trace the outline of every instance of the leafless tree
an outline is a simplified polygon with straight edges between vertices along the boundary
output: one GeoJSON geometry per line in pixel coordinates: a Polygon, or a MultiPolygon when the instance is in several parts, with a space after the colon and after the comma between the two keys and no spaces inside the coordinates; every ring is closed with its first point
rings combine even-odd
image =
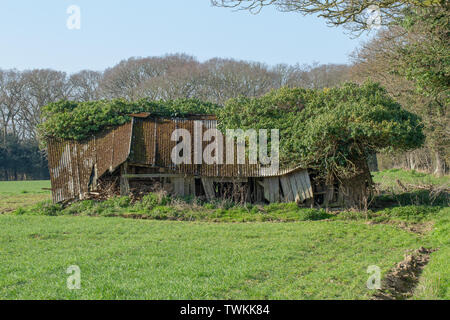
{"type": "Polygon", "coordinates": [[[67,80],[67,76],[65,72],[61,72],[48,69],[35,69],[37,70],[24,71],[22,75],[22,81],[24,81],[24,88],[20,111],[19,113],[27,128],[27,132],[30,138],[37,138],[36,126],[41,122],[41,108],[49,103],[70,98],[72,89],[70,84],[67,80]]]}
{"type": "Polygon", "coordinates": [[[247,10],[253,13],[258,13],[265,7],[272,6],[281,11],[288,12],[297,12],[304,15],[316,15],[325,19],[329,25],[334,26],[343,25],[352,32],[357,35],[370,28],[369,18],[372,8],[378,8],[382,25],[388,25],[394,20],[402,17],[404,9],[409,6],[419,6],[442,5],[447,1],[443,0],[431,0],[427,1],[419,0],[349,0],[345,1],[339,0],[211,0],[211,3],[215,6],[231,8],[243,10],[247,10]]]}
{"type": "Polygon", "coordinates": [[[69,85],[72,87],[71,96],[72,99],[78,101],[84,101],[97,100],[100,98],[99,85],[102,78],[102,72],[93,71],[89,70],[83,70],[71,75],[69,79],[69,85]]]}
{"type": "Polygon", "coordinates": [[[0,70],[0,116],[3,142],[5,145],[8,132],[15,136],[19,135],[20,126],[18,116],[21,109],[21,102],[23,101],[24,85],[21,73],[14,70],[6,71],[0,70]]]}

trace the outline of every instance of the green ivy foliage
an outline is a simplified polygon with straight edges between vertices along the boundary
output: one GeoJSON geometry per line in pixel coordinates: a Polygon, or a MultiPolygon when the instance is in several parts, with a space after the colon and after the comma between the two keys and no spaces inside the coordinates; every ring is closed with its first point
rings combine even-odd
{"type": "Polygon", "coordinates": [[[115,99],[113,100],[106,100],[83,102],[65,101],[61,101],[47,105],[42,109],[43,122],[39,127],[40,133],[44,140],[53,137],[65,139],[83,140],[105,129],[123,124],[131,120],[130,113],[148,112],[160,116],[174,117],[181,116],[188,114],[215,114],[220,107],[217,105],[195,99],[180,99],[168,101],[152,101],[145,99],[134,101],[130,101],[123,99],[115,99]]]}
{"type": "Polygon", "coordinates": [[[343,177],[353,176],[361,168],[357,163],[372,153],[391,149],[406,150],[417,148],[424,142],[425,137],[422,131],[421,121],[418,116],[407,111],[394,101],[379,84],[368,82],[360,86],[353,83],[347,83],[338,88],[319,90],[280,88],[258,98],[238,98],[229,100],[218,115],[221,128],[262,129],[280,129],[280,161],[283,167],[301,164],[309,168],[316,168],[320,173],[343,177]]]}

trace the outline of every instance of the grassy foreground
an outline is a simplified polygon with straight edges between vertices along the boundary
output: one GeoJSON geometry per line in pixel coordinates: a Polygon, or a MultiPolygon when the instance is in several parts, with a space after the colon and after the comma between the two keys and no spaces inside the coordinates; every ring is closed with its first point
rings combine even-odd
{"type": "Polygon", "coordinates": [[[140,220],[118,218],[21,216],[3,215],[0,219],[2,230],[0,238],[0,274],[7,275],[0,277],[0,299],[191,299],[367,299],[373,292],[366,287],[368,265],[378,265],[384,273],[402,259],[405,250],[418,248],[424,242],[417,235],[386,225],[370,226],[361,222],[325,221],[313,221],[293,223],[207,223],[140,220]],[[71,265],[78,265],[81,270],[81,290],[69,290],[66,286],[66,269],[71,265]]]}
{"type": "Polygon", "coordinates": [[[450,210],[448,206],[448,193],[433,199],[424,189],[418,195],[413,188],[407,192],[396,189],[398,179],[408,186],[430,184],[439,186],[448,184],[448,177],[439,179],[419,173],[393,170],[376,173],[374,179],[387,193],[380,196],[389,198],[395,206],[366,212],[351,211],[330,213],[317,209],[302,209],[293,204],[274,204],[266,206],[235,206],[225,203],[192,203],[162,198],[150,193],[142,202],[131,204],[128,198],[116,198],[103,202],[83,201],[64,209],[44,201],[50,197],[49,192],[41,189],[49,186],[49,182],[0,182],[0,208],[8,208],[0,217],[0,299],[266,299],[368,299],[374,292],[366,287],[368,265],[380,266],[383,276],[401,260],[406,252],[420,247],[437,248],[423,272],[413,295],[414,299],[450,299],[450,210]],[[77,265],[81,270],[81,290],[67,290],[67,267],[77,265]],[[401,224],[426,227],[422,233],[407,232],[408,228],[400,228],[401,224]],[[128,217],[139,219],[122,219],[128,217]]]}

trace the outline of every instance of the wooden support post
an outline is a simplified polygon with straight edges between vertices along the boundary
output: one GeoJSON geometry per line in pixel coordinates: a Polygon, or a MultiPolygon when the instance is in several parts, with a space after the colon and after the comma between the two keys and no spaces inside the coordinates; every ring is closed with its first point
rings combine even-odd
{"type": "Polygon", "coordinates": [[[213,184],[213,179],[209,178],[201,178],[202,183],[205,191],[206,196],[208,201],[210,201],[215,198],[215,194],[213,184]]]}
{"type": "Polygon", "coordinates": [[[184,180],[184,196],[188,196],[191,195],[195,196],[195,179],[192,177],[185,177],[184,180]]]}
{"type": "Polygon", "coordinates": [[[127,174],[128,166],[127,162],[126,162],[122,165],[121,169],[120,186],[120,192],[121,196],[128,196],[130,192],[129,181],[129,180],[125,175],[127,174]]]}
{"type": "Polygon", "coordinates": [[[174,194],[175,196],[179,196],[181,197],[185,195],[185,191],[184,178],[178,177],[172,179],[173,185],[174,194]]]}

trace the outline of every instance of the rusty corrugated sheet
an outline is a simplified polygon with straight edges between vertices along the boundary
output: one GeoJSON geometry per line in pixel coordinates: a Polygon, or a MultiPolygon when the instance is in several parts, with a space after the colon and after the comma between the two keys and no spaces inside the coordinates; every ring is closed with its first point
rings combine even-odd
{"type": "Polygon", "coordinates": [[[52,196],[54,202],[60,202],[66,200],[77,198],[83,198],[83,194],[89,191],[89,186],[94,176],[100,177],[109,170],[113,170],[128,158],[130,147],[132,127],[132,122],[130,122],[98,135],[82,142],[54,139],[48,140],[48,154],[49,168],[52,187],[52,196]]]}
{"type": "MultiPolygon", "coordinates": [[[[130,161],[135,164],[141,164],[170,169],[174,172],[190,175],[194,175],[214,177],[218,176],[229,177],[253,177],[274,176],[286,173],[294,169],[281,169],[277,171],[264,170],[263,166],[256,164],[250,164],[247,156],[245,164],[226,164],[226,151],[224,147],[223,156],[224,164],[195,164],[194,160],[195,142],[194,131],[195,121],[202,122],[202,128],[201,137],[209,129],[217,129],[217,120],[212,116],[199,119],[174,118],[170,119],[150,117],[144,118],[140,117],[134,119],[133,138],[131,148],[131,152],[130,161]],[[172,134],[175,129],[185,129],[191,134],[191,164],[187,164],[175,165],[172,161],[172,151],[177,142],[172,140],[172,134]]],[[[201,151],[211,142],[209,141],[203,141],[201,151]]],[[[237,147],[235,143],[234,147],[235,163],[237,158],[237,147]]],[[[223,135],[223,146],[226,147],[226,139],[223,135]]]]}

